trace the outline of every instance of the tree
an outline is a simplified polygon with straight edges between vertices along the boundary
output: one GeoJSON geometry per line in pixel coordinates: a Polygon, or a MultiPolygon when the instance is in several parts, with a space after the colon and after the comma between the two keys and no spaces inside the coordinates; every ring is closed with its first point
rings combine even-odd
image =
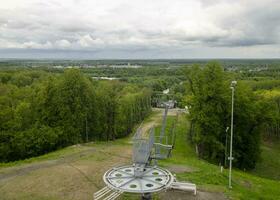
{"type": "Polygon", "coordinates": [[[225,120],[226,92],[224,86],[225,82],[222,69],[218,63],[210,63],[202,70],[199,66],[195,66],[193,70],[188,78],[190,85],[190,90],[192,91],[192,95],[189,97],[188,106],[190,109],[190,114],[191,120],[194,124],[194,130],[193,141],[197,144],[198,150],[200,157],[213,161],[222,160],[223,155],[222,153],[224,149],[223,142],[221,136],[225,129],[225,125],[224,120],[225,120]]]}
{"type": "Polygon", "coordinates": [[[91,78],[84,75],[77,69],[65,70],[63,74],[57,74],[53,75],[47,74],[46,78],[42,78],[41,72],[37,73],[20,73],[15,77],[11,76],[11,79],[16,82],[10,82],[10,77],[1,76],[1,80],[5,80],[0,86],[0,161],[8,161],[22,159],[43,154],[53,150],[73,144],[95,140],[113,140],[117,138],[125,136],[131,132],[135,124],[140,122],[149,112],[151,107],[150,103],[151,93],[149,90],[138,87],[133,84],[129,84],[117,81],[92,81],[91,78]],[[31,78],[31,82],[15,81],[16,80],[30,80],[25,77],[31,78]]]}
{"type": "Polygon", "coordinates": [[[267,118],[267,113],[264,106],[263,102],[258,99],[256,95],[252,91],[252,89],[241,83],[239,83],[236,88],[235,102],[234,111],[234,126],[233,149],[233,154],[235,166],[241,169],[251,169],[255,167],[256,163],[260,157],[260,144],[261,134],[263,126],[266,122],[267,118]]]}
{"type": "MultiPolygon", "coordinates": [[[[229,88],[230,82],[227,78],[228,76],[223,70],[219,63],[213,62],[207,64],[204,68],[196,65],[192,69],[187,71],[187,77],[189,84],[189,88],[190,94],[187,98],[187,104],[189,109],[191,122],[190,135],[191,139],[197,146],[199,156],[212,162],[218,163],[222,163],[224,159],[226,132],[225,133],[226,127],[230,126],[231,96],[231,92],[229,88]]],[[[252,91],[241,84],[237,85],[235,99],[234,126],[234,149],[233,153],[235,160],[236,166],[243,169],[250,169],[254,167],[260,153],[260,130],[265,119],[261,112],[262,106],[252,91]]]]}
{"type": "Polygon", "coordinates": [[[280,91],[279,89],[276,89],[272,90],[263,90],[257,91],[257,94],[261,99],[264,105],[267,119],[265,120],[266,122],[264,125],[264,135],[265,139],[271,139],[280,138],[280,91]]]}

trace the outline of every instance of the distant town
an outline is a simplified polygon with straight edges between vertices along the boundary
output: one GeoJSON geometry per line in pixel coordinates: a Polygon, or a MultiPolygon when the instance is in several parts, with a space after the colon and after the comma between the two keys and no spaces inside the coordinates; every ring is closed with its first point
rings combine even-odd
{"type": "MultiPolygon", "coordinates": [[[[128,63],[126,64],[115,64],[111,65],[107,64],[102,64],[92,65],[84,64],[78,65],[68,66],[56,65],[52,67],[54,68],[60,69],[67,68],[140,68],[143,66],[141,65],[136,65],[128,63]]],[[[32,66],[35,67],[37,66],[32,66]]]]}

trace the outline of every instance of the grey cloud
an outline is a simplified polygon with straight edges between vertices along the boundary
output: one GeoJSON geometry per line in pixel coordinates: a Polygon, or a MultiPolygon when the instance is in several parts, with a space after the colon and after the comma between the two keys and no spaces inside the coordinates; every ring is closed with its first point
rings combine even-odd
{"type": "Polygon", "coordinates": [[[239,34],[233,34],[226,38],[225,41],[222,41],[222,44],[232,46],[246,46],[261,45],[276,44],[280,42],[280,5],[279,1],[273,1],[269,2],[263,1],[261,3],[255,2],[248,3],[242,12],[238,12],[235,16],[229,16],[222,19],[219,25],[225,29],[235,31],[233,30],[238,30],[239,34]]]}
{"type": "MultiPolygon", "coordinates": [[[[45,53],[51,55],[50,51],[68,51],[76,53],[94,52],[94,55],[103,55],[107,54],[118,55],[116,51],[131,53],[132,52],[146,55],[145,50],[153,55],[157,52],[164,54],[162,48],[167,52],[173,52],[181,55],[180,50],[190,54],[191,49],[202,48],[211,55],[209,48],[226,49],[230,53],[234,47],[237,52],[242,48],[249,48],[253,52],[257,52],[261,46],[272,46],[265,48],[270,48],[272,54],[279,47],[280,29],[280,5],[277,0],[261,1],[237,1],[231,6],[231,0],[200,0],[201,7],[194,1],[194,9],[182,1],[177,0],[171,1],[166,0],[162,5],[159,1],[145,2],[137,1],[133,2],[121,0],[119,4],[106,0],[107,4],[96,1],[75,0],[73,5],[63,1],[58,3],[53,1],[44,2],[39,0],[35,0],[34,6],[17,8],[13,10],[0,9],[0,41],[3,41],[0,48],[15,52],[16,48],[20,49],[17,54],[27,48],[29,53],[34,53],[33,49],[42,50],[41,54],[45,53]],[[80,3],[89,4],[89,7],[78,6],[80,3]],[[188,12],[193,12],[191,16],[188,12]]],[[[0,58],[4,52],[0,51],[0,58]]]]}

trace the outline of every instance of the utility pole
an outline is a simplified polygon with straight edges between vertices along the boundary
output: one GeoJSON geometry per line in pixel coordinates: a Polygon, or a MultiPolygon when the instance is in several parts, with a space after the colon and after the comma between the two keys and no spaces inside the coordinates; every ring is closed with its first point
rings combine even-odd
{"type": "Polygon", "coordinates": [[[87,118],[87,114],[86,116],[86,142],[88,142],[88,131],[87,118]]]}
{"type": "Polygon", "coordinates": [[[231,116],[231,129],[230,146],[230,157],[228,158],[230,162],[229,171],[229,186],[230,190],[232,187],[232,183],[231,185],[232,179],[232,159],[233,161],[232,152],[233,134],[233,121],[234,105],[234,95],[235,89],[237,82],[238,81],[232,81],[231,83],[231,87],[230,87],[232,90],[232,99],[231,116]]]}

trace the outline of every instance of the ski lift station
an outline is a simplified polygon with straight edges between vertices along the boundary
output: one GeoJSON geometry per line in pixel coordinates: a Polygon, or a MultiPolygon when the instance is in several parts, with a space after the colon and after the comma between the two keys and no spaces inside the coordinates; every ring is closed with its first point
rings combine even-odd
{"type": "Polygon", "coordinates": [[[172,189],[186,191],[191,191],[196,196],[196,185],[191,183],[182,182],[178,182],[173,174],[168,170],[158,166],[157,163],[158,160],[167,159],[171,156],[171,152],[174,147],[176,135],[174,130],[176,125],[177,120],[174,121],[171,132],[172,139],[169,144],[165,135],[166,120],[169,106],[167,101],[164,111],[160,136],[156,137],[154,126],[149,131],[148,139],[143,137],[141,125],[137,130],[133,137],[133,163],[130,165],[115,167],[106,171],[103,176],[103,180],[106,186],[94,194],[94,200],[113,200],[118,198],[123,193],[132,193],[141,195],[141,199],[151,199],[153,194],[158,192],[170,190],[172,189]]]}

